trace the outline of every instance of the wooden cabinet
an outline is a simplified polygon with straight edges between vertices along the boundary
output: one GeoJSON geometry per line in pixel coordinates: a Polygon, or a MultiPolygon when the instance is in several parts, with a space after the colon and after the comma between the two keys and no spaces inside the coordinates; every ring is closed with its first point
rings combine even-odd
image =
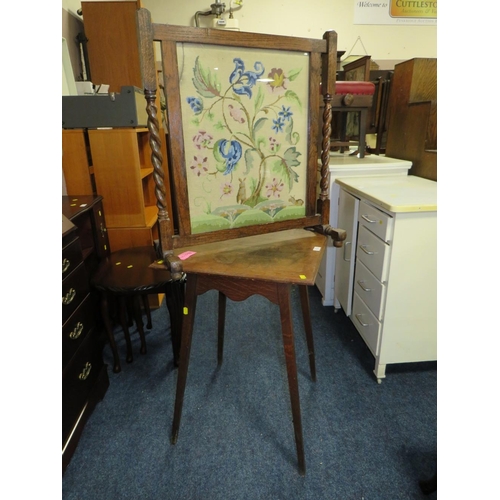
{"type": "Polygon", "coordinates": [[[409,160],[413,163],[410,174],[437,181],[437,59],[425,58],[415,58],[396,65],[392,81],[387,114],[387,134],[386,155],[409,160]]]}
{"type": "Polygon", "coordinates": [[[341,193],[353,202],[341,206],[346,210],[357,209],[357,217],[353,213],[339,214],[340,219],[355,220],[355,250],[349,260],[347,278],[336,292],[352,305],[352,311],[346,311],[354,325],[375,358],[374,374],[379,382],[384,378],[387,364],[437,360],[437,191],[435,182],[415,176],[388,176],[336,179],[344,193],[341,193]]]}
{"type": "Polygon", "coordinates": [[[119,92],[122,86],[131,85],[142,89],[142,80],[140,68],[135,15],[137,9],[141,7],[141,1],[117,1],[81,2],[85,34],[88,40],[87,45],[91,80],[95,85],[108,84],[110,92],[119,92]]]}
{"type": "Polygon", "coordinates": [[[104,396],[109,385],[107,370],[102,358],[103,343],[98,335],[97,320],[95,314],[97,303],[91,291],[89,278],[102,258],[110,253],[108,244],[101,198],[96,196],[63,196],[62,259],[62,464],[64,472],[75,450],[85,423],[96,405],[104,396]]]}

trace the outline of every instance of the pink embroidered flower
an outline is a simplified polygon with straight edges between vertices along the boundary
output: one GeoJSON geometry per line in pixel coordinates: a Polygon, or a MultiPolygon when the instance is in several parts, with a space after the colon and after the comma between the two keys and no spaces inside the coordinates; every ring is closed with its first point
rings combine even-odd
{"type": "Polygon", "coordinates": [[[269,87],[271,88],[273,92],[281,88],[285,90],[285,81],[286,77],[283,72],[282,68],[276,69],[277,68],[272,68],[271,72],[268,74],[268,78],[272,79],[272,81],[268,83],[269,87]]]}
{"type": "Polygon", "coordinates": [[[226,183],[221,184],[220,189],[221,187],[221,198],[225,196],[230,196],[233,191],[233,186],[230,182],[226,182],[226,183]]]}
{"type": "Polygon", "coordinates": [[[268,184],[265,185],[267,191],[265,195],[269,198],[274,197],[280,197],[280,193],[284,187],[284,183],[280,180],[281,181],[277,181],[276,178],[273,178],[272,182],[268,184]]]}
{"type": "Polygon", "coordinates": [[[228,107],[230,112],[230,116],[237,122],[242,124],[246,122],[243,111],[241,108],[236,108],[231,103],[228,107]]]}
{"type": "Polygon", "coordinates": [[[271,136],[269,138],[270,151],[275,152],[279,150],[280,143],[277,142],[276,138],[275,138],[271,136]]]}
{"type": "Polygon", "coordinates": [[[198,177],[202,175],[206,175],[208,171],[208,164],[207,157],[203,157],[194,156],[193,160],[191,164],[190,168],[198,177]]]}
{"type": "Polygon", "coordinates": [[[201,150],[206,148],[210,145],[213,138],[212,136],[205,131],[199,131],[193,138],[193,143],[196,148],[201,150]]]}

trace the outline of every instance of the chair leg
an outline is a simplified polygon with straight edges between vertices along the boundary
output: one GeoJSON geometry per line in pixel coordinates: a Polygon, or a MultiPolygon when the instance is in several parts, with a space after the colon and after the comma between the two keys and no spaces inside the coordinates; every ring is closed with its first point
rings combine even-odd
{"type": "Polygon", "coordinates": [[[136,324],[139,334],[141,342],[141,346],[140,351],[141,354],[146,354],[147,350],[145,337],[144,326],[142,318],[141,301],[139,296],[132,296],[131,299],[132,303],[132,307],[136,324]]]}
{"type": "Polygon", "coordinates": [[[302,430],[299,393],[295,352],[292,322],[290,292],[290,285],[284,284],[279,284],[278,288],[280,313],[284,348],[289,388],[291,401],[293,425],[294,429],[297,453],[299,473],[305,476],[305,462],[302,430]]]}
{"type": "Polygon", "coordinates": [[[127,352],[126,359],[127,363],[131,363],[133,360],[132,348],[128,326],[127,303],[125,296],[118,297],[120,301],[119,312],[120,322],[123,330],[126,342],[127,352]]]}
{"type": "Polygon", "coordinates": [[[171,338],[173,354],[174,366],[179,367],[179,359],[181,343],[181,339],[182,323],[185,294],[186,279],[181,279],[181,280],[169,282],[166,286],[165,293],[166,303],[170,318],[171,332],[171,338]]]}
{"type": "Polygon", "coordinates": [[[226,295],[219,291],[218,314],[218,366],[221,366],[223,360],[224,338],[225,319],[226,305],[226,295]]]}
{"type": "MultiPolygon", "coordinates": [[[[340,125],[340,135],[339,135],[341,144],[346,142],[347,134],[347,125],[348,113],[346,112],[341,112],[340,125]]],[[[340,149],[340,153],[344,153],[346,149],[346,146],[341,146],[340,149]]],[[[347,145],[347,150],[349,149],[347,145]]]]}
{"type": "Polygon", "coordinates": [[[190,275],[187,280],[185,305],[183,315],[181,341],[180,355],[174,412],[171,441],[174,445],[177,441],[182,411],[183,401],[187,377],[191,346],[192,334],[194,323],[197,299],[196,289],[197,279],[197,275],[190,275]]]}
{"type": "Polygon", "coordinates": [[[106,292],[101,291],[100,296],[100,300],[101,314],[102,318],[108,337],[113,356],[113,364],[114,362],[113,371],[115,373],[119,373],[121,370],[121,368],[118,351],[115,340],[113,332],[113,328],[109,316],[109,309],[108,300],[106,292]]]}
{"type": "Polygon", "coordinates": [[[304,327],[306,334],[306,338],[308,349],[311,378],[315,382],[316,380],[315,354],[310,312],[310,308],[308,290],[307,286],[299,286],[300,297],[303,316],[304,327]]]}
{"type": "Polygon", "coordinates": [[[367,113],[368,109],[363,109],[365,110],[360,111],[360,115],[359,120],[360,118],[359,129],[359,158],[364,158],[365,154],[366,146],[366,129],[367,113]]]}
{"type": "Polygon", "coordinates": [[[149,329],[152,329],[152,320],[150,307],[149,302],[148,295],[142,295],[142,301],[145,312],[146,313],[147,321],[146,327],[149,329]]]}

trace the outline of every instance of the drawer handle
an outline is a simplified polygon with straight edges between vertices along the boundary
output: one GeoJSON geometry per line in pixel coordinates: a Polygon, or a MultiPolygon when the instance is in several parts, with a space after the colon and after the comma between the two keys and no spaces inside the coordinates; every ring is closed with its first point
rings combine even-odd
{"type": "Polygon", "coordinates": [[[371,251],[370,252],[367,248],[369,247],[366,245],[360,245],[360,248],[368,255],[374,255],[375,252],[371,251]]]}
{"type": "Polygon", "coordinates": [[[68,305],[73,301],[76,296],[76,291],[74,288],[70,288],[70,289],[67,294],[63,297],[62,298],[62,302],[64,305],[68,305]]]}
{"type": "Polygon", "coordinates": [[[362,214],[364,215],[361,215],[362,218],[369,223],[370,223],[370,224],[379,222],[379,220],[370,219],[369,216],[362,214]]]}
{"type": "Polygon", "coordinates": [[[363,327],[369,327],[369,324],[367,323],[365,323],[360,319],[362,315],[358,313],[359,314],[355,314],[355,316],[356,318],[363,327]]]}
{"type": "Polygon", "coordinates": [[[364,286],[365,281],[361,280],[358,280],[357,282],[362,289],[366,292],[371,292],[372,290],[373,289],[364,286]]]}
{"type": "Polygon", "coordinates": [[[62,262],[62,273],[64,274],[69,268],[71,264],[69,260],[70,259],[64,258],[62,262]]]}
{"type": "Polygon", "coordinates": [[[105,238],[105,234],[107,230],[106,227],[105,228],[103,224],[101,221],[100,226],[101,234],[103,238],[105,238]]]}
{"type": "Polygon", "coordinates": [[[347,245],[351,245],[353,243],[351,242],[344,242],[344,249],[343,260],[347,262],[350,262],[351,260],[350,258],[346,258],[346,255],[347,245]]]}
{"type": "Polygon", "coordinates": [[[92,367],[91,363],[89,362],[87,362],[83,370],[79,375],[79,379],[83,381],[87,379],[90,374],[92,367]]]}
{"type": "Polygon", "coordinates": [[[74,340],[78,339],[81,334],[83,331],[84,327],[83,323],[79,322],[75,325],[75,328],[70,332],[69,337],[74,340]]]}

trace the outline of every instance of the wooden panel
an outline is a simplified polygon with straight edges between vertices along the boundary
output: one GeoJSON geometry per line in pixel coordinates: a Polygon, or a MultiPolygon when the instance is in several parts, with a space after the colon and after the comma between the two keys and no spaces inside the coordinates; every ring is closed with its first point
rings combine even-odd
{"type": "Polygon", "coordinates": [[[388,108],[386,155],[395,158],[413,161],[413,165],[409,173],[432,180],[437,180],[437,59],[425,59],[417,58],[396,65],[392,82],[388,108]]]}
{"type": "Polygon", "coordinates": [[[156,225],[152,227],[140,228],[112,228],[108,227],[108,235],[112,251],[116,251],[133,247],[152,246],[155,239],[158,239],[156,225]]]}
{"type": "Polygon", "coordinates": [[[85,34],[88,39],[87,45],[91,78],[93,84],[109,84],[111,92],[120,92],[121,86],[132,85],[142,89],[142,81],[140,69],[137,41],[135,14],[140,2],[114,2],[82,2],[82,9],[85,34]]]}
{"type": "Polygon", "coordinates": [[[141,227],[146,225],[144,210],[145,205],[142,187],[142,180],[144,176],[141,168],[146,166],[140,164],[137,135],[137,129],[107,129],[105,130],[89,130],[89,137],[92,153],[95,179],[97,191],[103,197],[103,201],[108,227],[141,227]]]}
{"type": "Polygon", "coordinates": [[[66,186],[67,192],[72,194],[83,195],[92,195],[93,191],[89,166],[84,130],[80,129],[62,130],[62,165],[66,186]]]}

